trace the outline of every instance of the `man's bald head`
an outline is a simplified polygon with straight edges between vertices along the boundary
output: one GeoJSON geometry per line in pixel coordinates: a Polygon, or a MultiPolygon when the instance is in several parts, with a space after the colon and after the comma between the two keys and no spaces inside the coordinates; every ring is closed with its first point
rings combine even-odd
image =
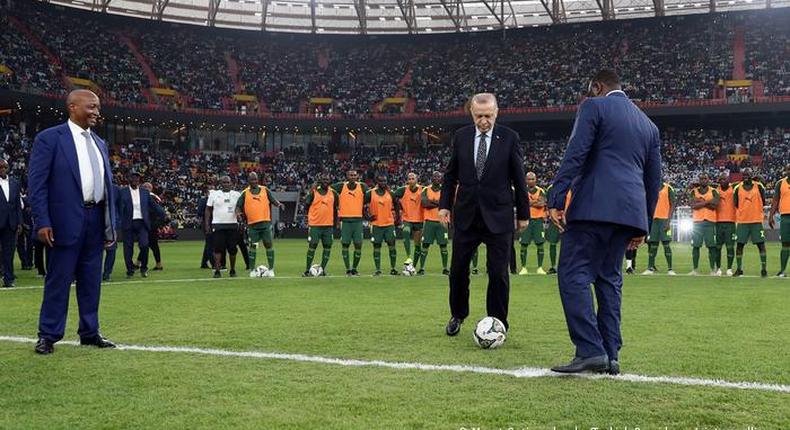
{"type": "Polygon", "coordinates": [[[96,126],[100,113],[100,102],[98,96],[93,92],[88,90],[80,89],[71,91],[67,97],[66,105],[70,120],[82,128],[86,129],[96,126]]]}

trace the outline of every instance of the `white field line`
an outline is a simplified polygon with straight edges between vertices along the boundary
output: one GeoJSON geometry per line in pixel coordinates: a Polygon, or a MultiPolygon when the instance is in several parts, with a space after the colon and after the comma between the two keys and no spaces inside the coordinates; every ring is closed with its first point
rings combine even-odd
{"type": "MultiPolygon", "coordinates": [[[[527,367],[508,369],[463,365],[449,365],[373,360],[344,359],[311,355],[253,351],[239,351],[192,347],[125,345],[118,345],[118,350],[160,353],[173,353],[288,361],[350,367],[375,367],[399,370],[412,370],[482,374],[505,376],[517,378],[574,377],[588,379],[599,379],[640,383],[694,386],[786,393],[790,394],[790,385],[755,382],[734,382],[718,379],[665,376],[652,376],[633,374],[624,374],[616,376],[597,374],[563,375],[552,372],[551,369],[527,367]]],[[[31,344],[36,343],[37,339],[17,336],[0,336],[0,342],[9,342],[31,344]]],[[[59,345],[78,346],[78,341],[60,341],[59,345]]]]}
{"type": "MultiPolygon", "coordinates": [[[[138,285],[168,283],[216,282],[230,281],[251,280],[254,282],[270,282],[280,280],[313,279],[300,276],[279,276],[272,278],[249,278],[246,276],[241,276],[234,278],[230,278],[227,275],[221,278],[213,278],[209,277],[195,278],[159,279],[152,280],[114,281],[107,283],[103,283],[103,287],[118,285],[138,285]]],[[[639,276],[637,277],[647,279],[659,277],[676,278],[697,278],[701,279],[716,278],[729,278],[727,277],[716,277],[703,275],[691,276],[693,275],[680,274],[671,276],[657,273],[652,275],[639,276]]],[[[43,285],[39,286],[28,286],[9,288],[0,288],[0,293],[20,290],[43,289],[43,285]]],[[[323,278],[337,278],[360,279],[371,278],[373,277],[364,275],[357,277],[350,277],[343,275],[329,275],[323,278]]],[[[412,277],[398,276],[400,277],[382,276],[377,279],[409,279],[412,277]]],[[[446,275],[436,274],[427,274],[416,278],[435,277],[446,277],[446,275]]],[[[538,277],[538,275],[521,276],[513,275],[511,276],[516,279],[538,277]]],[[[751,279],[761,278],[755,275],[745,275],[740,278],[751,279]]],[[[486,279],[486,275],[482,274],[477,278],[486,279]]],[[[770,277],[769,279],[780,279],[782,278],[770,277]]]]}

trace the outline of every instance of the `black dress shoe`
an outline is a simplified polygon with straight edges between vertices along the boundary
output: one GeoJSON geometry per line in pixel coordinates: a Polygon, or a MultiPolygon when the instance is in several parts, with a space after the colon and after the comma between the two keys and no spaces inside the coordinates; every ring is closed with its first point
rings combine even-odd
{"type": "Polygon", "coordinates": [[[477,275],[479,274],[479,270],[476,268],[475,268],[471,270],[471,274],[473,275],[477,275]]]}
{"type": "Polygon", "coordinates": [[[141,277],[146,278],[149,276],[148,273],[148,271],[141,271],[141,277]]]}
{"type": "Polygon", "coordinates": [[[548,276],[549,275],[557,274],[557,273],[556,269],[552,267],[553,268],[550,268],[547,272],[548,276]]]}
{"type": "Polygon", "coordinates": [[[35,347],[35,352],[38,354],[45,355],[50,354],[54,352],[54,346],[53,342],[43,338],[39,338],[37,343],[35,347]]]}
{"type": "Polygon", "coordinates": [[[16,285],[12,282],[10,283],[5,283],[3,284],[3,288],[14,288],[16,285]]]}
{"type": "Polygon", "coordinates": [[[450,271],[446,269],[443,269],[442,274],[443,275],[448,276],[450,275],[450,271]]]}
{"type": "Polygon", "coordinates": [[[237,273],[236,273],[235,269],[234,269],[230,271],[229,274],[230,277],[237,277],[237,273]]]}
{"type": "Polygon", "coordinates": [[[221,278],[221,272],[216,270],[215,271],[213,275],[213,278],[221,278]]]}
{"type": "Polygon", "coordinates": [[[608,375],[619,375],[620,373],[620,369],[619,362],[616,360],[610,360],[609,363],[609,367],[607,371],[608,375]]]}
{"type": "Polygon", "coordinates": [[[446,328],[446,334],[449,336],[453,336],[457,335],[460,331],[461,324],[463,323],[463,319],[452,317],[448,322],[446,328]]]}
{"type": "Polygon", "coordinates": [[[733,277],[741,277],[745,274],[744,273],[741,269],[737,269],[733,274],[733,277]]]}
{"type": "Polygon", "coordinates": [[[597,373],[606,372],[609,367],[609,361],[607,355],[598,355],[600,356],[588,357],[589,358],[574,357],[572,361],[568,364],[555,366],[551,368],[552,371],[560,373],[575,373],[590,372],[597,373]]]}
{"type": "Polygon", "coordinates": [[[86,346],[94,346],[100,348],[116,348],[116,345],[112,342],[105,338],[100,335],[95,336],[86,338],[80,338],[80,344],[86,346]]]}
{"type": "Polygon", "coordinates": [[[102,277],[102,281],[105,282],[110,282],[110,275],[103,275],[102,277]]]}

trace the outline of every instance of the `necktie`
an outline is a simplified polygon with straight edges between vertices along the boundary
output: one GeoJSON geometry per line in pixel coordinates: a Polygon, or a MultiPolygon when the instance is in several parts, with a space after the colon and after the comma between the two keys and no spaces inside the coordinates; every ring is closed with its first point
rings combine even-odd
{"type": "Polygon", "coordinates": [[[94,147],[91,137],[90,132],[86,131],[82,133],[85,137],[87,150],[91,166],[93,177],[93,202],[100,202],[104,194],[104,183],[100,173],[99,160],[94,147]]]}
{"type": "Polygon", "coordinates": [[[487,141],[486,143],[487,136],[484,132],[480,137],[479,145],[478,147],[475,168],[476,166],[477,176],[479,180],[481,178],[485,167],[487,152],[487,141]]]}

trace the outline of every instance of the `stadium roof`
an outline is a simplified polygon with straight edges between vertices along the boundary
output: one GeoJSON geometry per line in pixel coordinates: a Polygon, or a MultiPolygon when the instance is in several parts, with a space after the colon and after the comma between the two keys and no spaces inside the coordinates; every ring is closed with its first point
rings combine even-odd
{"type": "Polygon", "coordinates": [[[563,23],[635,18],[667,15],[699,14],[714,11],[731,11],[772,8],[790,6],[790,0],[530,0],[48,0],[49,3],[114,14],[214,27],[283,32],[339,34],[413,34],[486,31],[563,23]]]}

